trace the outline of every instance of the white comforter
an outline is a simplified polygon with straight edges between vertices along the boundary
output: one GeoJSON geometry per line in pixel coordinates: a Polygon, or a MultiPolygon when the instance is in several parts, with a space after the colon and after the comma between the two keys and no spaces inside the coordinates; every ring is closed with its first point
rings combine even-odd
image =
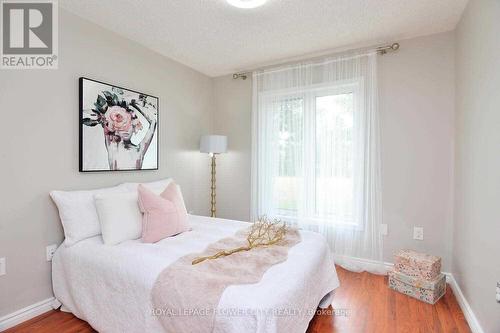
{"type": "MultiPolygon", "coordinates": [[[[224,237],[230,236],[248,224],[242,222],[196,216],[189,216],[193,230],[161,241],[155,244],[144,244],[138,240],[125,242],[115,246],[105,246],[100,236],[84,240],[70,247],[61,246],[53,257],[53,287],[55,296],[63,305],[63,309],[90,323],[99,332],[163,332],[160,322],[152,313],[151,290],[158,275],[164,268],[186,254],[203,251],[206,246],[224,237]]],[[[225,290],[218,305],[214,332],[232,332],[236,333],[271,332],[301,333],[305,332],[317,306],[326,307],[331,304],[333,292],[339,285],[331,254],[323,237],[316,233],[301,231],[302,241],[290,250],[286,261],[270,268],[259,283],[248,285],[232,285],[225,290]],[[313,274],[320,283],[312,285],[310,278],[313,274]]]]}

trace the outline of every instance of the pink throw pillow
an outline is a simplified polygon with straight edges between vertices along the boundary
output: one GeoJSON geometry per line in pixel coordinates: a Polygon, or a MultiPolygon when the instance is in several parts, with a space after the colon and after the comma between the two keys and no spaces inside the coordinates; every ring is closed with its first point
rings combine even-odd
{"type": "Polygon", "coordinates": [[[190,230],[187,213],[179,187],[172,181],[163,192],[159,196],[154,193],[141,184],[138,187],[138,201],[140,209],[144,214],[142,224],[142,241],[148,243],[153,243],[165,238],[190,230]]]}

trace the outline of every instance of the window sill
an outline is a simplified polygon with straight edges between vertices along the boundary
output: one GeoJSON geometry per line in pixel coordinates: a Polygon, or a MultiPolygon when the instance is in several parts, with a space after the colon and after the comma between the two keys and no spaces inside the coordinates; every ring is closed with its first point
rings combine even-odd
{"type": "Polygon", "coordinates": [[[299,226],[297,227],[304,228],[314,230],[318,228],[331,228],[347,230],[362,231],[365,229],[359,224],[353,222],[341,221],[333,222],[329,219],[309,218],[301,218],[292,216],[288,216],[276,214],[271,216],[278,219],[283,221],[288,222],[294,226],[299,226]]]}

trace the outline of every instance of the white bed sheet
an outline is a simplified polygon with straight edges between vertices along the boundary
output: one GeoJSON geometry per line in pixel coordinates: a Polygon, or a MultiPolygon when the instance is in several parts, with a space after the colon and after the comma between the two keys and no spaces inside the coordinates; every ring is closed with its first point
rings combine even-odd
{"type": "MultiPolygon", "coordinates": [[[[63,308],[89,323],[100,332],[165,332],[157,317],[153,315],[150,293],[158,274],[167,266],[186,254],[203,251],[206,246],[224,237],[231,236],[238,230],[249,225],[243,222],[190,215],[190,224],[194,230],[161,241],[155,244],[144,244],[138,240],[125,242],[114,246],[104,246],[101,235],[81,241],[71,247],[60,246],[53,258],[53,286],[55,297],[63,304],[63,308]]],[[[339,283],[330,251],[323,237],[316,233],[301,230],[302,241],[290,249],[287,260],[270,268],[259,283],[247,285],[234,285],[226,288],[218,305],[214,332],[221,333],[272,332],[304,333],[318,305],[325,308],[331,304],[333,294],[339,283]]]]}

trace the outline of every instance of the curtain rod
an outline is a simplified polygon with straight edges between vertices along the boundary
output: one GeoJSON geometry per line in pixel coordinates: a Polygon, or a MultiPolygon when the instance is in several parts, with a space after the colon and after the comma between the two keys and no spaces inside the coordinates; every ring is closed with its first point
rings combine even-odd
{"type": "MultiPolygon", "coordinates": [[[[399,50],[400,46],[400,44],[396,42],[394,42],[394,43],[382,46],[377,47],[371,50],[381,55],[385,55],[389,52],[393,52],[399,50]]],[[[249,71],[245,72],[233,73],[233,79],[239,79],[246,80],[250,74],[254,71],[249,71]]],[[[323,57],[327,57],[329,56],[325,56],[323,57]]]]}

